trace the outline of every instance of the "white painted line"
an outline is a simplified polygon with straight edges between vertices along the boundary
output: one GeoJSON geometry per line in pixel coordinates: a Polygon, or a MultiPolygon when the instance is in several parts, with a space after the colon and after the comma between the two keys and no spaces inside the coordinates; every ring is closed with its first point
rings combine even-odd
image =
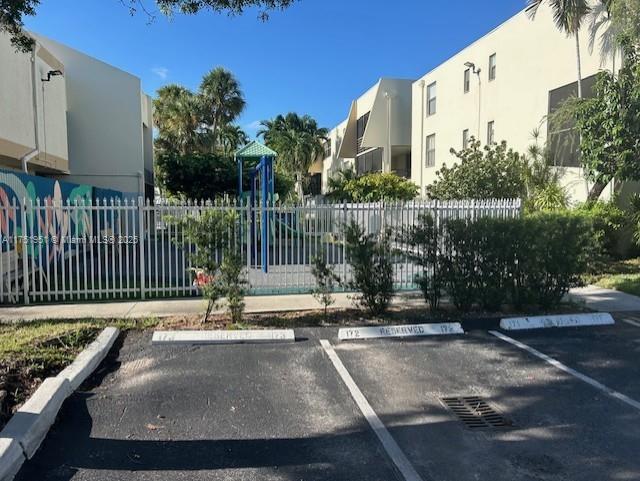
{"type": "Polygon", "coordinates": [[[543,360],[553,366],[569,374],[614,398],[623,402],[636,409],[640,410],[640,402],[637,401],[619,392],[612,389],[590,377],[583,374],[575,370],[537,350],[523,343],[496,331],[490,331],[488,332],[502,340],[528,352],[533,355],[543,360]]]}
{"type": "Polygon", "coordinates": [[[622,321],[628,324],[638,327],[640,327],[640,322],[634,319],[624,318],[623,317],[622,321]]]}
{"type": "Polygon", "coordinates": [[[438,324],[427,324],[387,326],[343,328],[339,330],[338,337],[340,341],[382,338],[415,337],[444,335],[461,334],[465,334],[460,323],[440,323],[438,324]]]}
{"type": "Polygon", "coordinates": [[[350,392],[357,405],[383,446],[387,453],[399,470],[405,481],[422,481],[421,477],[415,470],[398,445],[377,415],[345,367],[332,346],[329,341],[322,339],[320,343],[340,376],[350,392]]]}
{"type": "Polygon", "coordinates": [[[249,330],[227,331],[155,331],[152,338],[152,344],[225,344],[248,343],[270,343],[295,342],[295,335],[293,329],[286,329],[284,330],[249,330]]]}
{"type": "Polygon", "coordinates": [[[589,326],[612,325],[616,323],[610,313],[584,313],[582,314],[557,315],[526,317],[510,318],[502,319],[500,323],[501,330],[520,330],[550,328],[589,326]]]}

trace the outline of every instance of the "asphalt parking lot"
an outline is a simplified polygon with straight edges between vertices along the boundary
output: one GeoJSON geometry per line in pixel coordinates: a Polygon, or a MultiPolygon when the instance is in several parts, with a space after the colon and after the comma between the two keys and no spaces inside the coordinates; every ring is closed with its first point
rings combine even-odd
{"type": "Polygon", "coordinates": [[[37,455],[24,466],[17,480],[405,480],[640,480],[640,409],[632,404],[640,399],[640,326],[619,322],[611,327],[558,329],[507,334],[511,338],[552,358],[545,360],[486,331],[475,331],[459,336],[418,339],[339,342],[335,329],[297,329],[299,339],[294,345],[151,346],[149,333],[130,333],[90,384],[67,400],[56,423],[37,455]],[[477,415],[467,424],[454,413],[473,406],[491,409],[479,422],[477,415]],[[597,387],[553,364],[557,362],[602,385],[597,387]],[[627,396],[631,403],[612,396],[607,387],[627,396]]]}

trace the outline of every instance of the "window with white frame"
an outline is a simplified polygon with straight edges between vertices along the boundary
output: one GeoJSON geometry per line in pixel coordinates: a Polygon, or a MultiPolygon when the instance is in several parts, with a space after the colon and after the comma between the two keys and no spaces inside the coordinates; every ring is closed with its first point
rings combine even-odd
{"type": "Polygon", "coordinates": [[[463,149],[467,149],[469,145],[469,129],[464,129],[462,135],[462,147],[463,149]]]}
{"type": "Polygon", "coordinates": [[[426,137],[426,167],[431,167],[435,166],[435,154],[436,156],[435,145],[436,135],[432,134],[426,137]]]}
{"type": "Polygon", "coordinates": [[[467,68],[464,72],[464,93],[468,93],[470,90],[470,78],[471,72],[469,68],[467,68]]]}
{"type": "Polygon", "coordinates": [[[491,145],[495,143],[495,122],[493,121],[489,121],[487,127],[487,145],[491,145]]]}
{"type": "Polygon", "coordinates": [[[436,114],[436,81],[427,86],[427,114],[428,116],[436,114]]]}
{"type": "Polygon", "coordinates": [[[491,81],[495,80],[496,76],[496,55],[494,52],[489,58],[489,81],[491,81]]]}

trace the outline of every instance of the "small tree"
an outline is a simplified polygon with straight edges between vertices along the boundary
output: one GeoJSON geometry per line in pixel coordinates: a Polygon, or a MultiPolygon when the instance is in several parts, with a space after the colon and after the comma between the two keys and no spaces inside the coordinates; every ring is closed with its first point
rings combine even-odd
{"type": "Polygon", "coordinates": [[[324,249],[318,255],[313,257],[312,262],[312,274],[316,280],[316,285],[312,292],[313,297],[323,306],[324,312],[324,320],[327,321],[328,317],[327,309],[336,302],[333,296],[336,285],[340,282],[340,278],[336,275],[332,267],[327,264],[324,249]]]}
{"type": "Polygon", "coordinates": [[[393,280],[393,270],[390,257],[391,253],[390,238],[392,234],[388,231],[384,231],[379,234],[368,234],[356,221],[352,221],[344,227],[344,233],[346,240],[346,256],[352,270],[353,279],[347,285],[360,293],[356,300],[357,305],[367,310],[371,315],[376,316],[384,313],[388,308],[394,293],[393,280]]]}
{"type": "Polygon", "coordinates": [[[246,293],[246,287],[248,283],[244,275],[244,267],[241,256],[237,252],[227,249],[224,254],[224,257],[219,269],[219,275],[216,280],[220,290],[224,295],[227,301],[227,308],[233,323],[237,324],[242,321],[245,304],[244,300],[246,293]]]}
{"type": "Polygon", "coordinates": [[[526,165],[523,156],[507,147],[506,141],[496,145],[488,145],[482,148],[480,142],[472,138],[469,147],[460,151],[450,150],[461,161],[450,167],[443,166],[436,174],[437,180],[426,189],[429,197],[443,200],[462,199],[497,198],[523,198],[526,193],[526,185],[524,172],[526,165]]]}
{"type": "MultiPolygon", "coordinates": [[[[168,220],[182,228],[185,240],[189,241],[196,249],[189,253],[189,259],[195,274],[195,282],[201,289],[204,297],[209,302],[202,322],[207,322],[212,310],[217,306],[220,299],[229,292],[225,283],[218,278],[220,274],[220,264],[218,260],[223,257],[222,253],[227,249],[236,226],[236,217],[234,213],[215,210],[204,210],[198,215],[190,215],[183,218],[168,220]]],[[[176,235],[173,241],[181,245],[182,239],[176,235]]]]}
{"type": "Polygon", "coordinates": [[[624,64],[617,75],[607,71],[599,72],[592,97],[581,99],[572,97],[567,100],[553,113],[551,120],[558,125],[575,124],[580,140],[581,163],[587,178],[593,182],[587,199],[591,201],[596,201],[611,180],[624,181],[640,181],[640,94],[640,47],[628,44],[624,49],[624,64]]]}

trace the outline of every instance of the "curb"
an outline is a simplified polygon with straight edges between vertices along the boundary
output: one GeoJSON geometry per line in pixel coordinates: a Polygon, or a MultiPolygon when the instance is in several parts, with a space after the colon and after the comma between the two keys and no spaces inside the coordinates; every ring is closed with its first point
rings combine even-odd
{"type": "Polygon", "coordinates": [[[104,329],[100,335],[86,348],[79,354],[71,364],[58,374],[58,377],[65,378],[69,381],[72,391],[75,391],[98,366],[104,359],[115,342],[119,334],[119,330],[114,327],[109,327],[104,329]]]}
{"type": "Polygon", "coordinates": [[[99,336],[86,348],[81,352],[71,364],[56,376],[45,379],[38,389],[12,417],[0,434],[0,481],[11,481],[17,473],[25,460],[32,458],[40,446],[54,422],[63,403],[82,383],[95,369],[106,356],[113,345],[119,334],[119,329],[111,327],[103,330],[99,336]]]}
{"type": "Polygon", "coordinates": [[[25,458],[22,449],[17,441],[13,439],[2,437],[4,438],[0,438],[0,481],[10,481],[17,474],[25,460],[25,458]]]}
{"type": "Polygon", "coordinates": [[[2,437],[12,438],[19,443],[27,459],[31,459],[44,439],[49,429],[55,421],[58,412],[63,402],[72,392],[69,382],[66,378],[47,378],[27,401],[12,417],[2,432],[2,437]]]}

